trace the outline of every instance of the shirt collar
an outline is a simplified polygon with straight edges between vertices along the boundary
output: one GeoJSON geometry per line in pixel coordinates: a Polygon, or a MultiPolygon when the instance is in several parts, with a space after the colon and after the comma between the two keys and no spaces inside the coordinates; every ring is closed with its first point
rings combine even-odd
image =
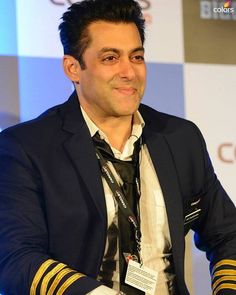
{"type": "MultiPolygon", "coordinates": [[[[140,137],[142,133],[142,129],[144,128],[145,124],[144,120],[141,115],[139,111],[135,111],[137,112],[134,114],[132,130],[130,138],[134,138],[134,142],[140,137]]],[[[99,132],[100,137],[105,140],[109,143],[108,139],[105,133],[101,130],[98,127],[90,118],[81,105],[80,104],[81,111],[84,119],[88,127],[91,137],[93,137],[97,131],[98,132],[99,132]]]]}

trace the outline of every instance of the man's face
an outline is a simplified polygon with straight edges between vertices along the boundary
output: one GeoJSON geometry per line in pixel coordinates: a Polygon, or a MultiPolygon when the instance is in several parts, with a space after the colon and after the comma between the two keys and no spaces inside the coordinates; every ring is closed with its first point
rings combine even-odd
{"type": "Polygon", "coordinates": [[[92,118],[102,118],[128,116],[132,115],[137,109],[144,92],[146,76],[146,68],[144,60],[144,53],[139,33],[135,24],[131,23],[113,23],[102,21],[90,24],[88,29],[91,42],[83,54],[83,58],[86,68],[79,70],[79,84],[77,88],[81,105],[92,118]]]}

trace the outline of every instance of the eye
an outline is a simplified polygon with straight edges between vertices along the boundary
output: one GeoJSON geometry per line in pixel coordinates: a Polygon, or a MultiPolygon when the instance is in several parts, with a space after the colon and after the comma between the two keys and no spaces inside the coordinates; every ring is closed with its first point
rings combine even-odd
{"type": "Polygon", "coordinates": [[[131,60],[136,63],[143,63],[144,61],[144,56],[142,55],[133,55],[135,56],[131,57],[131,60]]]}
{"type": "Polygon", "coordinates": [[[113,56],[109,56],[103,59],[106,60],[110,60],[108,61],[113,60],[116,58],[113,56]]]}
{"type": "Polygon", "coordinates": [[[107,56],[103,58],[102,57],[102,62],[106,64],[108,63],[109,64],[115,63],[118,59],[118,57],[113,55],[108,55],[110,56],[107,56]]]}

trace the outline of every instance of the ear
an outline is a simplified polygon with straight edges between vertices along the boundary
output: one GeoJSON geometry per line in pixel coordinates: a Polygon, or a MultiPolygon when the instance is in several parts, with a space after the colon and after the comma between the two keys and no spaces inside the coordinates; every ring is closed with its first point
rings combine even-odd
{"type": "Polygon", "coordinates": [[[81,68],[79,62],[73,57],[69,55],[64,55],[63,60],[63,68],[66,75],[70,80],[76,83],[79,83],[80,78],[80,74],[81,68]]]}

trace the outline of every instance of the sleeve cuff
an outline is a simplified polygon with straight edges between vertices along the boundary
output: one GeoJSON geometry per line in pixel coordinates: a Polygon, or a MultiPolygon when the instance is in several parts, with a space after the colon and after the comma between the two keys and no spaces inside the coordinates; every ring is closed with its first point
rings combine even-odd
{"type": "Polygon", "coordinates": [[[223,259],[215,264],[212,270],[212,287],[213,295],[234,294],[236,294],[236,260],[227,259],[223,259]]]}
{"type": "Polygon", "coordinates": [[[42,263],[35,275],[32,282],[30,289],[30,295],[34,295],[45,294],[49,295],[58,294],[56,295],[76,294],[80,295],[85,294],[101,285],[101,283],[92,278],[88,277],[83,274],[76,271],[68,267],[67,265],[51,259],[48,259],[42,263]]]}

